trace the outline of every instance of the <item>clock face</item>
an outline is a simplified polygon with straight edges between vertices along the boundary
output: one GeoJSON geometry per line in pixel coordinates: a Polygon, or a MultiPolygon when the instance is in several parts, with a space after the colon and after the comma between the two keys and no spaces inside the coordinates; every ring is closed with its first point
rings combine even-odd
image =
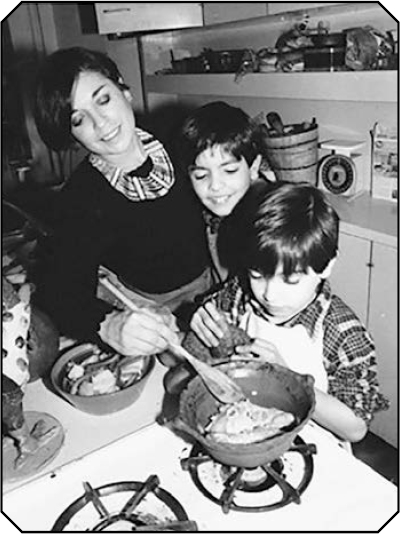
{"type": "Polygon", "coordinates": [[[319,171],[319,180],[328,191],[335,194],[339,194],[347,192],[354,184],[356,177],[356,170],[353,160],[347,156],[339,154],[332,154],[323,159],[320,164],[319,171]]]}

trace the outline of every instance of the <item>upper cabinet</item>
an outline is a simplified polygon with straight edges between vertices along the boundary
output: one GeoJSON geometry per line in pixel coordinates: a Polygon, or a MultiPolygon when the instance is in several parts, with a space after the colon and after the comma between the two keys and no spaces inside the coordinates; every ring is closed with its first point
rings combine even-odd
{"type": "Polygon", "coordinates": [[[146,3],[134,2],[100,2],[95,4],[95,8],[99,32],[102,34],[118,34],[149,31],[169,29],[184,28],[203,25],[203,12],[201,3],[191,2],[180,2],[176,3],[166,2],[157,3],[157,2],[146,3]]]}

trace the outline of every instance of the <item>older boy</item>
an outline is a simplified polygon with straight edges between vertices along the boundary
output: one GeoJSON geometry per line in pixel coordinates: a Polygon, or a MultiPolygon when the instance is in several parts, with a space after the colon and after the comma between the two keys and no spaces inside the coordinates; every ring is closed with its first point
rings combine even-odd
{"type": "Polygon", "coordinates": [[[208,243],[214,266],[215,282],[221,282],[227,278],[228,270],[221,263],[217,249],[218,230],[221,220],[229,214],[259,176],[261,160],[258,127],[244,111],[220,101],[204,105],[193,112],[184,122],[178,144],[179,155],[184,172],[188,174],[194,190],[204,207],[204,215],[206,222],[208,243]]]}

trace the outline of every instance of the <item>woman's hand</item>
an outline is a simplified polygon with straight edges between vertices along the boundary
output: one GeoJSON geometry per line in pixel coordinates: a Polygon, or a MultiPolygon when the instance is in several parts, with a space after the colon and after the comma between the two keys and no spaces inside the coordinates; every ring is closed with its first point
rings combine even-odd
{"type": "Polygon", "coordinates": [[[207,347],[217,347],[227,328],[227,324],[222,314],[217,309],[213,303],[209,302],[196,311],[191,320],[190,327],[205,344],[207,347]]]}
{"type": "Polygon", "coordinates": [[[264,362],[275,363],[288,367],[286,363],[279,352],[275,344],[259,338],[255,338],[251,344],[236,346],[235,353],[240,356],[250,356],[264,362]]]}
{"type": "Polygon", "coordinates": [[[136,312],[126,311],[115,311],[107,315],[105,319],[101,324],[99,334],[103,341],[112,347],[121,354],[133,356],[157,354],[167,349],[170,342],[179,343],[178,333],[178,329],[172,325],[167,325],[165,319],[154,311],[146,309],[142,309],[136,312]]]}

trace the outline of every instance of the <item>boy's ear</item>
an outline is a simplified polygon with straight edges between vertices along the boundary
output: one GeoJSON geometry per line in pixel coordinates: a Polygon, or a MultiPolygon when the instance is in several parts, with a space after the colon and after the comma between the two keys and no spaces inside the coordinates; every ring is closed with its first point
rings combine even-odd
{"type": "Polygon", "coordinates": [[[258,154],[254,160],[250,168],[250,176],[252,181],[256,180],[259,176],[259,171],[262,159],[262,158],[261,154],[258,154]]]}
{"type": "Polygon", "coordinates": [[[337,256],[336,256],[330,260],[328,264],[324,270],[320,275],[322,279],[328,279],[332,272],[332,270],[337,259],[337,256]]]}

